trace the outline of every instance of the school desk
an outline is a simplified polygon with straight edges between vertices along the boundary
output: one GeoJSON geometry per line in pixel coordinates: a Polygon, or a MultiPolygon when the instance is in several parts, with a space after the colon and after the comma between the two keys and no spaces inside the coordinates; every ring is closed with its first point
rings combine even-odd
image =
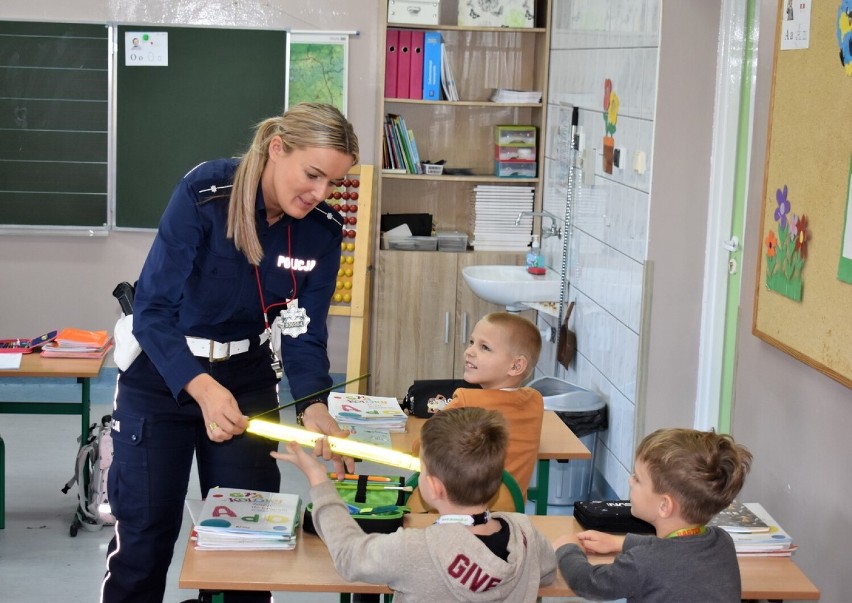
{"type": "MultiPolygon", "coordinates": [[[[535,501],[535,511],[537,515],[546,515],[549,486],[549,464],[551,460],[584,460],[591,459],[591,453],[554,411],[544,411],[541,436],[538,457],[536,484],[528,488],[528,499],[535,501]]],[[[391,434],[392,444],[394,449],[406,452],[411,452],[413,441],[419,437],[420,430],[427,419],[410,416],[407,422],[405,434],[391,434]]]]}
{"type": "MultiPolygon", "coordinates": [[[[194,548],[192,540],[188,543],[179,579],[179,588],[211,590],[253,590],[348,593],[390,593],[388,586],[346,581],[336,572],[326,546],[317,536],[304,533],[299,529],[296,548],[291,551],[199,551],[194,548]]],[[[790,557],[738,557],[742,579],[743,599],[796,600],[818,600],[820,592],[790,557]]],[[[531,516],[534,525],[552,541],[564,533],[582,531],[581,526],[570,516],[537,516],[531,516]]],[[[575,596],[559,572],[552,584],[539,588],[539,595],[543,597],[566,597],[575,596]]],[[[405,527],[425,527],[434,522],[436,516],[429,514],[406,515],[405,527]]],[[[592,563],[610,562],[613,556],[591,556],[592,563]]]]}
{"type": "MultiPolygon", "coordinates": [[[[98,376],[105,358],[91,359],[44,358],[37,353],[23,354],[20,368],[0,370],[0,377],[24,377],[47,378],[74,377],[81,386],[81,402],[26,402],[0,401],[0,414],[81,415],[81,445],[85,440],[89,431],[90,409],[90,379],[98,376]]],[[[4,527],[5,480],[0,478],[0,530],[4,527]]],[[[0,468],[5,460],[0,455],[0,468]]]]}

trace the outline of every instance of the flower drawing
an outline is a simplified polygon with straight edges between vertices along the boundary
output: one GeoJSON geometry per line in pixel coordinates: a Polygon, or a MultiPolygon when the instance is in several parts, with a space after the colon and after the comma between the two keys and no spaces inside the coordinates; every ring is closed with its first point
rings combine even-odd
{"type": "Polygon", "coordinates": [[[790,209],[790,204],[787,198],[788,192],[786,184],[783,189],[778,189],[776,192],[776,201],[778,206],[774,215],[776,222],[780,221],[782,229],[787,227],[787,220],[786,216],[790,209]]]}
{"type": "Polygon", "coordinates": [[[612,89],[612,83],[610,79],[605,79],[604,109],[603,116],[605,123],[605,134],[610,137],[615,133],[620,102],[618,97],[612,89]]]}
{"type": "Polygon", "coordinates": [[[775,230],[769,230],[764,240],[767,265],[766,283],[769,288],[795,301],[801,301],[803,284],[802,272],[807,254],[807,242],[809,237],[807,216],[791,213],[792,204],[788,196],[788,186],[776,190],[776,200],[777,206],[774,212],[774,219],[777,226],[777,235],[775,230]]]}
{"type": "Polygon", "coordinates": [[[776,256],[777,248],[778,241],[774,231],[770,231],[767,236],[765,241],[767,249],[766,252],[768,258],[773,258],[776,256]]]}

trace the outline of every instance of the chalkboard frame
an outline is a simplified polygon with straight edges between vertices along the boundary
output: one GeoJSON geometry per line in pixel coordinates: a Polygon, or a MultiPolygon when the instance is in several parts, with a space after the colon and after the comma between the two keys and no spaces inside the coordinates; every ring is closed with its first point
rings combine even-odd
{"type": "Polygon", "coordinates": [[[0,20],[0,130],[0,213],[2,232],[50,229],[94,234],[108,230],[110,105],[110,30],[105,24],[13,21],[0,20]]]}

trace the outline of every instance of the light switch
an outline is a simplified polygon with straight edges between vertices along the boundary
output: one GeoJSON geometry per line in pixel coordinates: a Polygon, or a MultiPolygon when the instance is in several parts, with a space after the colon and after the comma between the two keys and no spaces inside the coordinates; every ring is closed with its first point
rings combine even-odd
{"type": "Polygon", "coordinates": [[[635,172],[641,175],[645,174],[646,168],[646,155],[644,151],[638,151],[634,154],[633,161],[633,168],[635,172]]]}

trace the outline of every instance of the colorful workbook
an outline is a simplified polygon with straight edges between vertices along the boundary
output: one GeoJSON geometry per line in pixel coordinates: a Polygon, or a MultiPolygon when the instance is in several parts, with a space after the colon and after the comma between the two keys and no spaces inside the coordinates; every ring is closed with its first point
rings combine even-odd
{"type": "Polygon", "coordinates": [[[729,532],[748,533],[769,532],[771,528],[767,524],[742,502],[736,500],[714,517],[707,525],[712,526],[720,527],[729,532]]]}
{"type": "Polygon", "coordinates": [[[768,526],[768,530],[763,532],[740,532],[727,530],[733,539],[737,554],[752,554],[757,555],[764,553],[782,554],[782,552],[791,552],[796,549],[792,539],[759,503],[744,503],[745,507],[768,526]]]}
{"type": "Polygon", "coordinates": [[[63,328],[56,336],[54,340],[42,346],[40,354],[44,357],[67,358],[83,358],[92,359],[103,358],[112,346],[113,342],[112,336],[106,330],[92,331],[74,328],[63,328]]]}
{"type": "Polygon", "coordinates": [[[373,429],[381,429],[393,432],[404,432],[408,417],[402,410],[397,399],[392,397],[372,396],[361,394],[338,392],[329,393],[328,402],[329,412],[338,423],[367,426],[373,429]]]}
{"type": "Polygon", "coordinates": [[[296,494],[217,487],[209,490],[195,523],[196,549],[293,549],[296,543],[296,529],[301,509],[301,499],[296,494]]]}

